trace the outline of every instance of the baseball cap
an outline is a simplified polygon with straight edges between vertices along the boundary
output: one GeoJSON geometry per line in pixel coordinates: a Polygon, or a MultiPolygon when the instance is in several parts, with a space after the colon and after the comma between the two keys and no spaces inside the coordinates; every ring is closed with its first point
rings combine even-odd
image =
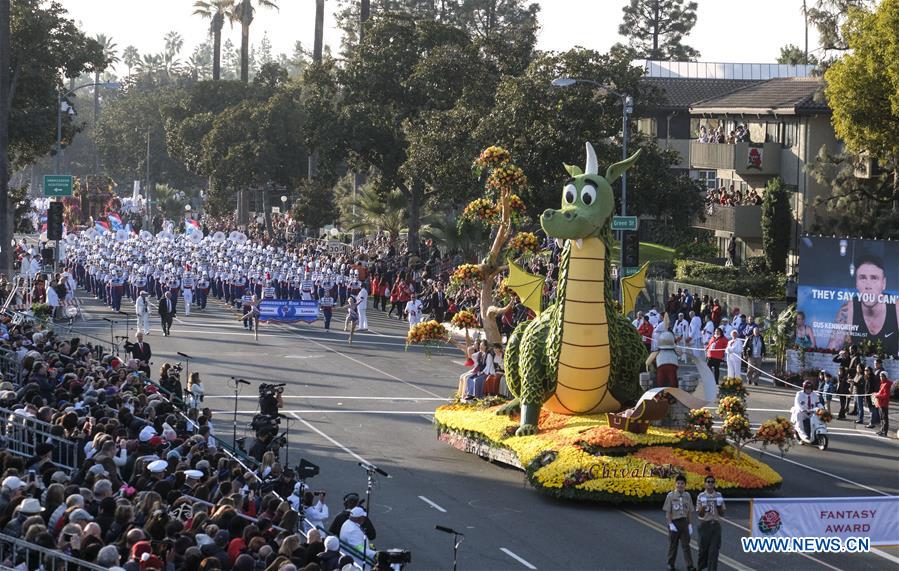
{"type": "Polygon", "coordinates": [[[2,481],[2,486],[11,490],[15,491],[27,485],[24,481],[19,478],[15,476],[9,476],[2,481]]]}
{"type": "Polygon", "coordinates": [[[350,513],[350,517],[364,517],[367,515],[364,509],[358,506],[351,509],[350,513]]]}

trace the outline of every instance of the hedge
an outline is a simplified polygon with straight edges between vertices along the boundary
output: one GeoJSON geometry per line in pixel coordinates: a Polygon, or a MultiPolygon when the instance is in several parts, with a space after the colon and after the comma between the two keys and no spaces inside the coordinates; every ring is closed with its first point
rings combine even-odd
{"type": "Polygon", "coordinates": [[[675,259],[675,280],[682,282],[717,290],[759,299],[783,299],[785,295],[785,282],[786,278],[784,274],[761,273],[749,271],[745,268],[727,267],[698,261],[675,259]]]}

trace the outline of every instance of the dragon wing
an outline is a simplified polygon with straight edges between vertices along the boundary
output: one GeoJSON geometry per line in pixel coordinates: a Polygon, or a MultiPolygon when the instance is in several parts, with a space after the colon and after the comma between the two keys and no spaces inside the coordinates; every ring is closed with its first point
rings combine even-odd
{"type": "Polygon", "coordinates": [[[506,279],[506,284],[518,295],[521,300],[522,304],[535,312],[538,316],[542,309],[542,294],[545,280],[542,276],[531,274],[523,269],[513,261],[509,260],[509,275],[506,279]]]}
{"type": "Polygon", "coordinates": [[[622,314],[627,315],[635,308],[636,300],[640,292],[645,286],[645,279],[649,264],[647,261],[637,273],[621,279],[622,295],[622,314]]]}

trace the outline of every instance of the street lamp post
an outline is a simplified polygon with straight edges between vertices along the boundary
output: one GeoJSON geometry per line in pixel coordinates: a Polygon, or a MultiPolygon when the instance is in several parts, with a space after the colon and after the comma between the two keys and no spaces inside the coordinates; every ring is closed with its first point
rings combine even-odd
{"type": "Polygon", "coordinates": [[[121,88],[121,84],[116,82],[104,82],[102,83],[89,83],[83,84],[65,92],[58,93],[57,116],[57,131],[56,146],[55,169],[55,174],[60,174],[61,143],[62,135],[62,107],[63,99],[83,88],[92,87],[98,88],[103,87],[113,89],[121,88]]]}
{"type": "MultiPolygon", "coordinates": [[[[627,117],[633,110],[634,99],[629,95],[615,91],[606,85],[593,80],[576,78],[561,77],[552,80],[552,85],[556,87],[568,87],[579,83],[591,85],[602,94],[611,94],[621,99],[622,107],[622,161],[628,158],[627,150],[629,138],[627,117]]],[[[627,208],[627,169],[621,176],[621,216],[626,216],[627,208]]],[[[620,246],[619,275],[623,277],[624,259],[624,245],[622,239],[620,246]]]]}

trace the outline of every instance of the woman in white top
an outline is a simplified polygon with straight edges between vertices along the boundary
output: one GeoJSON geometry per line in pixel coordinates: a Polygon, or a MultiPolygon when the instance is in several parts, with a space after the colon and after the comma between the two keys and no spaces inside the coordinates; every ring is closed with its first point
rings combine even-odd
{"type": "Polygon", "coordinates": [[[727,366],[727,377],[740,377],[741,365],[741,361],[743,350],[744,340],[740,338],[736,330],[731,330],[730,339],[725,350],[725,354],[727,366]]]}

